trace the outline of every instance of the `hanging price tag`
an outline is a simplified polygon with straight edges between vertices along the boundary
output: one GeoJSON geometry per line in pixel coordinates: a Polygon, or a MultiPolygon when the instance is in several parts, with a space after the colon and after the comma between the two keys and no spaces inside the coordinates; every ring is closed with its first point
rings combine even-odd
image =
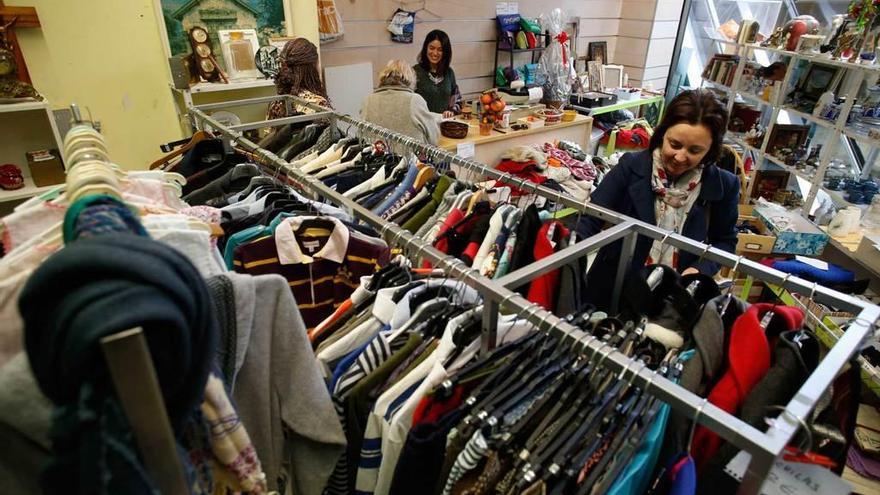
{"type": "MultiPolygon", "coordinates": [[[[777,458],[761,490],[761,495],[813,495],[837,493],[849,493],[853,490],[849,485],[828,469],[815,465],[787,462],[777,458]]],[[[725,466],[725,472],[741,482],[752,456],[746,452],[741,451],[725,466]]]]}
{"type": "Polygon", "coordinates": [[[456,153],[459,157],[466,158],[473,158],[475,153],[475,146],[473,142],[466,143],[462,143],[457,145],[456,153]]]}

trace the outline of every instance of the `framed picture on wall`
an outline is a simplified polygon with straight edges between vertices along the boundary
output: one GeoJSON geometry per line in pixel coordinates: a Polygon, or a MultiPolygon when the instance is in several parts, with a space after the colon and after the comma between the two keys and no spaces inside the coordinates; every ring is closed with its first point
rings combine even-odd
{"type": "Polygon", "coordinates": [[[607,42],[603,41],[597,42],[589,42],[587,58],[588,61],[596,61],[603,65],[608,63],[609,61],[607,53],[607,42]]]}
{"type": "Polygon", "coordinates": [[[751,196],[753,199],[761,197],[771,202],[775,194],[779,191],[786,189],[790,176],[789,171],[777,170],[755,170],[754,186],[751,192],[751,196]]]}
{"type": "Polygon", "coordinates": [[[819,64],[810,64],[809,69],[805,76],[800,82],[797,88],[802,98],[815,102],[827,91],[833,90],[834,83],[840,69],[839,67],[819,64]]]}
{"type": "Polygon", "coordinates": [[[767,147],[767,152],[772,155],[776,156],[785,155],[792,152],[806,143],[809,131],[809,126],[804,125],[786,124],[778,124],[773,126],[767,147]]]}
{"type": "MultiPolygon", "coordinates": [[[[166,44],[165,48],[168,56],[187,54],[191,51],[186,33],[193,27],[198,26],[207,30],[214,54],[222,54],[222,45],[218,34],[222,30],[235,30],[254,29],[257,35],[259,46],[268,45],[270,38],[289,35],[287,28],[290,24],[289,15],[284,0],[154,0],[158,14],[164,25],[163,34],[166,44]]],[[[222,57],[217,57],[219,63],[224,64],[222,57]]]]}

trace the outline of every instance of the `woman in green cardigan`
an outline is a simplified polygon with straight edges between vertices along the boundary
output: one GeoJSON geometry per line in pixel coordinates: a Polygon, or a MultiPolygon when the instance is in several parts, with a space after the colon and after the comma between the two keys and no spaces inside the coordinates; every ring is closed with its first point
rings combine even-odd
{"type": "Polygon", "coordinates": [[[443,30],[433,30],[426,35],[418,60],[418,64],[413,67],[417,77],[416,92],[424,98],[431,112],[443,114],[444,119],[460,112],[461,102],[461,97],[451,65],[452,52],[451,45],[448,35],[443,30]]]}

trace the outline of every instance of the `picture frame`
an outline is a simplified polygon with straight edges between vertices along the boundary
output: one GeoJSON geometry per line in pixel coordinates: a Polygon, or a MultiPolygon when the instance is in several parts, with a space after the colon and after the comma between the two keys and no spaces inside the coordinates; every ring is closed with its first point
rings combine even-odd
{"type": "Polygon", "coordinates": [[[808,70],[805,75],[799,82],[796,91],[802,100],[808,100],[813,102],[817,102],[823,93],[833,89],[836,85],[841,67],[821,64],[810,64],[808,70]]]}
{"type": "Polygon", "coordinates": [[[603,88],[608,88],[613,87],[618,88],[623,86],[624,74],[624,66],[620,65],[602,65],[602,72],[603,88]]]}
{"type": "Polygon", "coordinates": [[[218,36],[222,49],[223,60],[227,69],[227,73],[231,78],[238,79],[254,79],[262,77],[261,73],[257,70],[255,57],[260,47],[256,30],[252,29],[240,29],[238,30],[218,30],[218,36]],[[234,59],[237,55],[233,54],[229,47],[228,43],[232,37],[233,33],[241,33],[242,39],[251,45],[249,62],[245,59],[244,64],[250,69],[233,71],[232,68],[238,65],[234,63],[234,59]],[[237,71],[238,77],[232,77],[237,71]]]}
{"type": "Polygon", "coordinates": [[[218,30],[230,30],[255,29],[260,46],[269,44],[269,38],[292,35],[291,15],[289,2],[282,0],[153,0],[157,18],[160,20],[160,32],[167,57],[190,53],[190,48],[186,33],[192,27],[197,25],[206,29],[210,37],[213,53],[217,55],[218,63],[225,64],[220,55],[222,52],[218,30]]]}
{"type": "Polygon", "coordinates": [[[604,88],[604,74],[601,63],[594,61],[587,62],[587,66],[589,81],[589,87],[590,91],[602,91],[604,88]]]}
{"type": "Polygon", "coordinates": [[[809,133],[809,126],[805,125],[789,124],[777,124],[773,126],[767,145],[767,153],[778,157],[781,150],[787,149],[792,151],[805,144],[809,133]]]}
{"type": "Polygon", "coordinates": [[[607,64],[609,61],[607,51],[607,41],[588,42],[587,61],[593,61],[598,62],[603,65],[607,64]]]}
{"type": "Polygon", "coordinates": [[[783,170],[762,170],[760,169],[755,171],[754,182],[751,193],[751,198],[755,199],[759,197],[772,201],[775,194],[779,191],[787,188],[790,177],[790,172],[783,170]]]}

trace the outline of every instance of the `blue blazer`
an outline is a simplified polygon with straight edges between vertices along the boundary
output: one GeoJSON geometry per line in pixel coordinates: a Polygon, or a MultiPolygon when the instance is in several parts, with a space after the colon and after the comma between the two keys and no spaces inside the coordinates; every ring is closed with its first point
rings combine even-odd
{"type": "MultiPolygon", "coordinates": [[[[682,235],[705,243],[733,253],[737,242],[735,225],[738,216],[739,182],[734,174],[712,165],[704,167],[702,176],[700,193],[684,224],[682,235]]],[[[618,164],[605,176],[590,198],[593,203],[610,209],[627,216],[655,225],[655,195],[651,187],[652,157],[649,149],[636,153],[628,153],[622,156],[618,164]]],[[[614,280],[622,243],[618,242],[600,250],[591,270],[589,280],[614,280]]],[[[694,266],[703,274],[714,275],[720,268],[717,263],[706,260],[699,262],[699,255],[681,251],[679,259],[679,271],[694,266]]],[[[652,240],[640,235],[635,248],[632,266],[637,269],[643,266],[650,252],[652,240]]],[[[582,239],[598,233],[605,226],[602,220],[585,216],[578,225],[578,232],[582,239]]]]}

